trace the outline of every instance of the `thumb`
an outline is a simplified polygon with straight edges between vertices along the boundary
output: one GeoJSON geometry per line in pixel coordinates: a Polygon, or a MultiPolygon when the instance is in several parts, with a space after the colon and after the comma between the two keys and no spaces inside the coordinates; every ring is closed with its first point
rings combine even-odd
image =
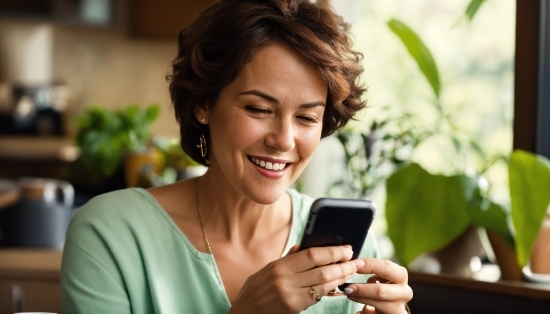
{"type": "Polygon", "coordinates": [[[358,314],[375,314],[376,312],[375,308],[371,306],[367,305],[365,305],[362,311],[355,313],[358,314]]]}

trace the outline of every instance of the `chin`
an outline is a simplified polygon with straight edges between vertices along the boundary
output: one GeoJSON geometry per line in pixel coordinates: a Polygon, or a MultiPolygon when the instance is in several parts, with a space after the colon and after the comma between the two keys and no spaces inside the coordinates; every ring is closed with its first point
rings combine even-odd
{"type": "Polygon", "coordinates": [[[272,204],[276,202],[285,194],[288,187],[267,187],[261,188],[255,187],[257,188],[252,189],[248,195],[251,200],[259,204],[268,205],[272,204]]]}

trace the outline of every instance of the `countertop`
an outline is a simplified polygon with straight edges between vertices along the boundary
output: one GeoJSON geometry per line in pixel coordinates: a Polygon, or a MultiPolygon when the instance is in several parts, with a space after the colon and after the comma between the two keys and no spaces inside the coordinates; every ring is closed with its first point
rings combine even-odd
{"type": "MultiPolygon", "coordinates": [[[[476,291],[483,291],[506,295],[524,297],[542,300],[550,300],[550,285],[546,284],[538,284],[526,282],[504,281],[490,282],[441,274],[428,274],[409,271],[409,281],[412,282],[438,285],[476,291]]],[[[59,278],[61,269],[62,250],[46,249],[22,248],[0,248],[0,277],[6,277],[27,275],[36,278],[37,275],[42,277],[59,278]]]]}
{"type": "Polygon", "coordinates": [[[2,248],[0,251],[0,278],[21,278],[44,279],[59,280],[61,272],[62,251],[50,249],[2,248]]]}

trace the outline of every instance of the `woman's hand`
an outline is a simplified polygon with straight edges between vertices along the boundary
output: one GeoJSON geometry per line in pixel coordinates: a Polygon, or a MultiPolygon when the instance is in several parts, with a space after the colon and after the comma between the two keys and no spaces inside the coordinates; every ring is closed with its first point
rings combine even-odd
{"type": "Polygon", "coordinates": [[[365,304],[363,311],[358,313],[370,314],[379,313],[389,314],[392,313],[400,314],[407,313],[406,308],[406,303],[412,298],[413,294],[412,290],[408,285],[408,273],[405,268],[390,261],[371,258],[364,258],[365,266],[357,272],[361,274],[375,274],[364,284],[353,284],[348,286],[345,291],[350,300],[360,303],[365,304]]]}
{"type": "Polygon", "coordinates": [[[291,249],[287,256],[271,263],[248,278],[232,306],[230,313],[298,313],[316,303],[315,298],[316,294],[311,295],[310,290],[313,286],[314,291],[321,296],[327,295],[339,285],[347,281],[356,273],[358,269],[364,266],[364,261],[360,260],[350,261],[352,251],[350,246],[337,246],[313,248],[297,252],[296,246],[291,249]]]}

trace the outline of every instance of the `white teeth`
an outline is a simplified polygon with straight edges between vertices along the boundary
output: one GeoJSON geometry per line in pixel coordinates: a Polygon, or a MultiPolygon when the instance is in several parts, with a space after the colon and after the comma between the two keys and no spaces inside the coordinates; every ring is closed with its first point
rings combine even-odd
{"type": "Polygon", "coordinates": [[[282,170],[285,168],[286,164],[284,163],[278,163],[266,162],[262,160],[257,159],[252,157],[251,160],[253,162],[257,165],[263,168],[270,170],[276,170],[274,171],[282,170]]]}

